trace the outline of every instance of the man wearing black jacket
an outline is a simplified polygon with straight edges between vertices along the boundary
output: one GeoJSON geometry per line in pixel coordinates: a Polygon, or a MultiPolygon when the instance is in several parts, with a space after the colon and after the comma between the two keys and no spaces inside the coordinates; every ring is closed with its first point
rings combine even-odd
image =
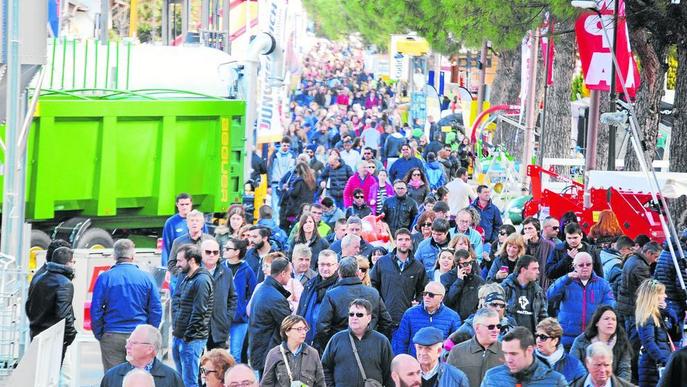
{"type": "Polygon", "coordinates": [[[592,256],[594,272],[600,277],[604,278],[603,267],[598,252],[594,247],[582,241],[583,234],[580,226],[576,223],[570,223],[565,226],[565,230],[566,241],[555,249],[553,253],[547,260],[546,265],[545,272],[551,283],[557,279],[567,274],[571,271],[574,257],[580,252],[587,252],[592,256]]]}
{"type": "Polygon", "coordinates": [[[362,284],[361,280],[357,277],[358,265],[355,257],[346,257],[339,262],[339,281],[330,289],[326,293],[321,304],[316,326],[317,331],[314,340],[314,346],[324,348],[331,337],[336,333],[346,329],[348,321],[348,309],[351,302],[356,299],[364,299],[370,302],[372,306],[372,316],[370,327],[390,337],[392,324],[391,318],[381,297],[376,289],[362,284]]]}
{"type": "Polygon", "coordinates": [[[397,180],[393,182],[395,196],[386,199],[383,204],[382,211],[384,215],[384,220],[388,225],[391,232],[395,235],[396,231],[402,228],[409,229],[418,213],[417,205],[415,201],[407,195],[407,183],[402,180],[397,180]]]}
{"type": "Polygon", "coordinates": [[[370,272],[371,285],[378,289],[381,296],[388,308],[394,325],[394,331],[398,326],[404,312],[413,305],[417,305],[422,299],[424,288],[428,281],[424,265],[412,256],[412,242],[411,235],[408,229],[402,228],[397,231],[395,235],[396,247],[392,252],[380,258],[370,272]]]}
{"type": "Polygon", "coordinates": [[[478,293],[479,287],[485,282],[479,274],[479,267],[468,251],[464,250],[458,250],[455,254],[455,258],[457,262],[456,267],[447,273],[443,274],[440,279],[442,284],[446,289],[446,297],[444,301],[446,305],[456,311],[460,316],[463,322],[471,315],[476,312],[479,302],[478,293]]]}
{"type": "Polygon", "coordinates": [[[73,251],[67,247],[58,247],[52,254],[52,261],[46,264],[46,271],[34,278],[33,285],[29,293],[25,307],[26,313],[30,323],[30,333],[31,339],[60,321],[64,319],[65,323],[63,343],[62,360],[68,346],[72,343],[77,333],[74,326],[75,319],[72,304],[74,293],[74,288],[71,281],[74,277],[74,264],[73,251]]]}
{"type": "Polygon", "coordinates": [[[229,266],[219,263],[220,251],[219,244],[213,238],[202,242],[201,247],[201,251],[203,259],[203,265],[211,275],[213,280],[213,295],[214,301],[210,323],[210,333],[207,343],[207,349],[220,348],[225,349],[229,349],[229,333],[237,305],[237,295],[234,287],[233,274],[229,266]]]}
{"type": "Polygon", "coordinates": [[[173,358],[177,369],[186,387],[198,387],[200,357],[208,339],[209,333],[208,328],[214,303],[213,294],[213,280],[211,275],[202,265],[202,255],[198,247],[191,245],[185,245],[180,248],[176,256],[176,267],[180,272],[181,276],[172,300],[173,330],[173,358]]]}

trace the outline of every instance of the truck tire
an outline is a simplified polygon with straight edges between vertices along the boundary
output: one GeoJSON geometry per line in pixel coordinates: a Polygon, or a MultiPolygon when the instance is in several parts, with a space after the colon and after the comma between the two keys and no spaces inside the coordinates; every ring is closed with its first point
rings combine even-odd
{"type": "Polygon", "coordinates": [[[32,270],[36,269],[37,265],[36,260],[36,255],[41,251],[46,250],[51,242],[51,239],[49,235],[43,231],[39,230],[31,230],[31,238],[29,254],[29,268],[32,270]]]}
{"type": "Polygon", "coordinates": [[[89,228],[79,239],[76,245],[76,248],[93,249],[97,249],[112,248],[114,243],[112,236],[106,231],[100,228],[89,228]]]}

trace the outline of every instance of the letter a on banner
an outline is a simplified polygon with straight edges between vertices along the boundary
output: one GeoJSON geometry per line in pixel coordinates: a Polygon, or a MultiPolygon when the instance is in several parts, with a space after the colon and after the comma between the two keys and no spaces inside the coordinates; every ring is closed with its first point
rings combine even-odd
{"type": "MultiPolygon", "coordinates": [[[[605,38],[613,39],[614,0],[597,0],[597,7],[600,11],[601,17],[596,13],[588,12],[582,13],[577,19],[575,29],[584,78],[584,82],[588,89],[592,90],[609,91],[610,87],[613,62],[611,52],[613,43],[605,38]]],[[[634,97],[640,82],[638,68],[631,51],[625,13],[625,6],[623,0],[617,0],[619,7],[617,25],[618,31],[615,51],[620,69],[620,73],[616,75],[616,92],[622,93],[621,74],[630,97],[634,97]]]]}

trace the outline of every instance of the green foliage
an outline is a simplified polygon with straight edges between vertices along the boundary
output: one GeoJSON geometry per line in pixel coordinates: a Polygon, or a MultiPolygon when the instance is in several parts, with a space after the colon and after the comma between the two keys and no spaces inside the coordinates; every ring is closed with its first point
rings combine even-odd
{"type": "Polygon", "coordinates": [[[491,41],[494,48],[499,49],[515,48],[527,31],[540,24],[544,13],[547,9],[558,18],[568,18],[573,16],[577,11],[569,5],[569,0],[483,0],[479,1],[469,0],[350,0],[345,2],[338,0],[304,0],[304,4],[317,23],[321,34],[334,39],[351,32],[359,32],[369,42],[385,48],[388,44],[390,35],[414,31],[428,40],[434,50],[443,53],[455,52],[461,45],[478,49],[485,39],[491,41]]]}
{"type": "Polygon", "coordinates": [[[583,86],[584,88],[583,78],[582,74],[577,74],[573,79],[571,87],[571,94],[570,99],[571,101],[575,101],[582,98],[583,94],[583,86]]]}
{"type": "Polygon", "coordinates": [[[141,0],[138,4],[138,24],[136,34],[140,42],[145,43],[162,39],[161,38],[162,2],[155,0],[141,0]]]}

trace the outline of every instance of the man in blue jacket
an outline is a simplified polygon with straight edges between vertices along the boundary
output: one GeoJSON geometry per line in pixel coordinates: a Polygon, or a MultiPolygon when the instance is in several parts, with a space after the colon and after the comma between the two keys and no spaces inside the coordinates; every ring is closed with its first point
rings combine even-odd
{"type": "Polygon", "coordinates": [[[410,308],[404,313],[399,326],[392,338],[392,348],[395,355],[405,353],[415,356],[417,352],[411,342],[416,333],[426,327],[433,327],[439,330],[442,336],[441,342],[460,327],[461,323],[461,319],[456,312],[447,307],[442,303],[445,293],[445,288],[441,283],[432,281],[428,283],[425,287],[423,294],[423,303],[410,308]]]}
{"type": "MultiPolygon", "coordinates": [[[[178,213],[167,219],[163,227],[162,240],[162,252],[161,265],[166,267],[172,249],[172,245],[175,239],[189,232],[186,217],[191,211],[193,209],[192,196],[187,193],[179,193],[176,198],[176,205],[178,213]]],[[[207,227],[203,224],[202,232],[207,233],[207,227]]]]}
{"type": "Polygon", "coordinates": [[[609,283],[603,278],[596,275],[593,270],[593,257],[587,252],[578,252],[573,261],[573,271],[555,281],[548,289],[547,296],[550,303],[560,303],[560,310],[558,314],[558,319],[563,329],[562,343],[566,350],[570,349],[575,338],[585,330],[587,324],[598,307],[605,304],[615,307],[615,300],[609,283]]]}
{"type": "Polygon", "coordinates": [[[393,163],[389,170],[389,179],[393,182],[399,179],[403,179],[410,170],[414,168],[418,168],[426,175],[425,167],[422,161],[412,155],[411,145],[405,144],[401,148],[401,157],[393,163]]]}
{"type": "Polygon", "coordinates": [[[497,231],[502,224],[503,224],[500,211],[491,201],[491,190],[485,185],[479,185],[477,188],[477,193],[478,197],[471,204],[480,214],[480,225],[484,232],[484,242],[493,242],[497,236],[497,231]]]}
{"type": "Polygon", "coordinates": [[[147,324],[158,327],[161,322],[162,311],[159,290],[149,274],[141,270],[134,264],[135,250],[134,243],[128,239],[121,239],[115,242],[113,249],[113,254],[116,264],[97,278],[94,288],[91,307],[92,330],[96,338],[100,343],[102,361],[105,372],[126,360],[126,340],[136,327],[141,324],[147,324]]]}

